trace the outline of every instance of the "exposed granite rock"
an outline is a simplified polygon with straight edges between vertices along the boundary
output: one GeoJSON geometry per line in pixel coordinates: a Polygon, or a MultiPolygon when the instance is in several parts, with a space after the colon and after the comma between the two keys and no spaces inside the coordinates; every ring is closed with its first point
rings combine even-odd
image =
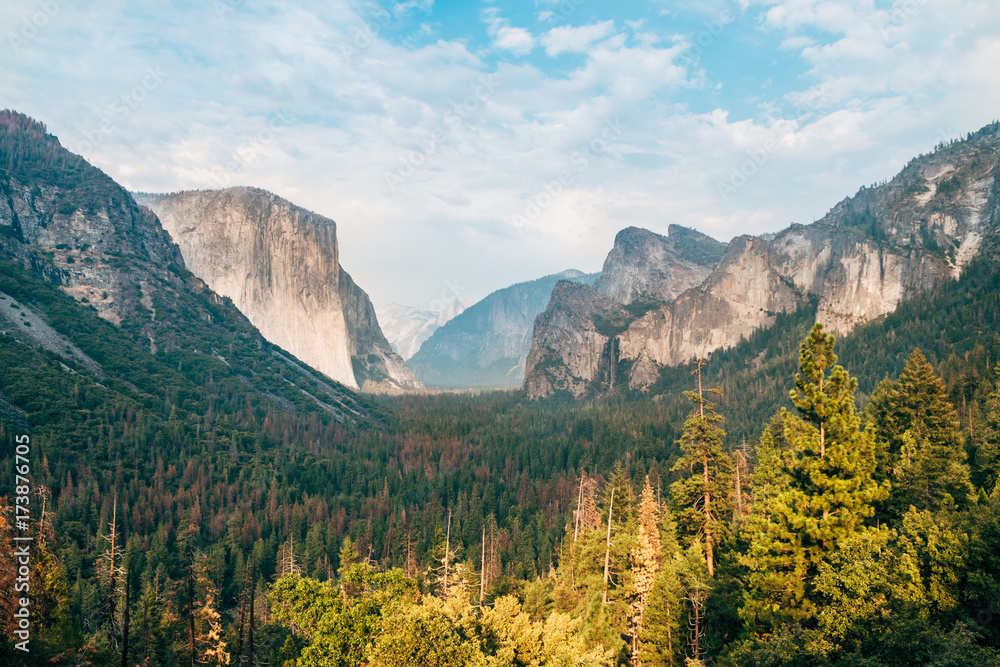
{"type": "Polygon", "coordinates": [[[685,291],[702,283],[722,258],[727,245],[699,232],[676,225],[669,225],[667,237],[636,227],[629,227],[617,233],[614,244],[595,283],[595,289],[624,305],[638,300],[671,301],[685,291]]]}
{"type": "MultiPolygon", "coordinates": [[[[1000,216],[1000,124],[993,124],[968,138],[911,161],[896,178],[879,186],[864,189],[837,205],[821,220],[809,226],[793,225],[779,233],[759,237],[738,237],[731,242],[722,261],[700,285],[688,289],[672,300],[635,318],[618,336],[616,363],[627,370],[629,386],[642,389],[658,379],[662,367],[680,364],[732,346],[758,328],[771,326],[778,312],[792,312],[814,297],[818,302],[817,318],[838,334],[846,334],[856,326],[893,311],[900,302],[959,275],[984,244],[996,237],[1000,216]]],[[[554,317],[539,317],[529,358],[546,360],[543,377],[526,374],[525,389],[537,398],[565,389],[578,396],[596,392],[607,384],[603,369],[569,361],[592,350],[585,321],[555,314],[572,306],[555,301],[548,306],[554,317]],[[572,341],[579,339],[585,350],[574,350],[572,341]]],[[[646,234],[646,244],[617,243],[607,264],[613,276],[599,278],[597,284],[624,305],[661,282],[664,272],[656,260],[666,255],[658,250],[653,235],[646,234]],[[644,277],[640,268],[648,263],[650,274],[644,277]]],[[[594,305],[577,301],[577,307],[593,310],[594,305]]],[[[627,239],[641,237],[627,229],[627,239]]]]}
{"type": "Polygon", "coordinates": [[[347,325],[347,342],[354,375],[360,383],[363,391],[380,393],[421,388],[421,383],[398,354],[394,352],[380,329],[375,309],[366,293],[356,285],[348,273],[340,267],[340,297],[347,325]]]}
{"type": "Polygon", "coordinates": [[[578,398],[590,396],[611,389],[617,381],[618,359],[617,340],[612,331],[604,330],[597,325],[616,319],[626,319],[630,316],[622,305],[587,285],[561,280],[555,287],[547,308],[535,319],[534,338],[525,364],[525,388],[529,397],[538,398],[565,391],[578,398]]]}
{"type": "Polygon", "coordinates": [[[19,157],[0,169],[0,254],[50,282],[60,285],[71,296],[95,309],[102,318],[118,326],[138,309],[150,315],[148,323],[140,327],[140,335],[169,346],[171,322],[157,321],[153,297],[166,306],[174,303],[176,289],[205,290],[200,280],[187,284],[180,252],[149,210],[141,209],[121,186],[79,157],[66,151],[42,124],[13,111],[1,111],[0,130],[4,135],[6,152],[19,157]]]}
{"type": "Polygon", "coordinates": [[[192,191],[165,195],[135,194],[136,200],[153,210],[182,251],[187,268],[207,282],[212,289],[230,299],[267,338],[331,378],[349,387],[382,390],[419,388],[419,382],[385,340],[368,297],[341,268],[334,221],[301,208],[264,190],[240,187],[216,191],[192,191]]]}
{"type": "MultiPolygon", "coordinates": [[[[166,366],[156,363],[161,372],[176,365],[208,363],[207,379],[211,383],[213,363],[239,370],[231,376],[259,397],[283,412],[295,412],[286,384],[308,395],[338,422],[355,425],[382,421],[378,414],[339,384],[311,381],[300,387],[300,381],[314,374],[265,341],[257,328],[226,298],[219,295],[184,267],[183,255],[152,212],[136,203],[129,193],[100,170],[63,148],[42,124],[12,110],[0,110],[0,261],[21,265],[4,269],[7,286],[0,295],[0,329],[23,343],[59,355],[63,372],[119,383],[137,394],[141,404],[152,385],[139,388],[129,380],[143,373],[135,358],[119,359],[114,356],[138,351],[131,343],[150,346],[148,361],[169,359],[166,366]],[[106,346],[95,336],[95,330],[77,319],[88,307],[120,330],[121,336],[106,346]],[[80,303],[70,306],[35,277],[56,286],[80,303]],[[308,393],[304,386],[318,386],[322,397],[308,393]],[[255,352],[266,349],[268,360],[255,352]],[[25,283],[9,281],[12,274],[25,283]]],[[[0,413],[20,424],[27,424],[26,414],[0,395],[0,413]]],[[[162,379],[159,375],[149,378],[154,385],[162,379]]]]}

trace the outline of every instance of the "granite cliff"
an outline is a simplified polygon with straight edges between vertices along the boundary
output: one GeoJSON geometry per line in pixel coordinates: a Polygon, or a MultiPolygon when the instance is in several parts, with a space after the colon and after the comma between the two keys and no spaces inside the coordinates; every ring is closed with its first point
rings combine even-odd
{"type": "MultiPolygon", "coordinates": [[[[962,141],[940,146],[934,153],[914,159],[892,181],[866,188],[835,206],[825,217],[809,226],[795,224],[769,237],[740,236],[731,241],[720,263],[699,283],[643,312],[632,309],[633,320],[622,321],[621,307],[635,305],[633,288],[603,289],[616,302],[610,306],[588,299],[589,321],[619,320],[619,326],[605,329],[603,364],[616,367],[613,373],[600,365],[581,364],[581,345],[592,351],[597,342],[588,339],[590,324],[578,317],[575,325],[557,315],[569,306],[561,300],[581,298],[559,289],[536,323],[524,386],[530,396],[538,398],[565,390],[578,397],[604,392],[609,375],[640,390],[655,381],[662,369],[733,346],[756,329],[771,326],[778,312],[791,312],[811,303],[818,303],[816,318],[841,336],[860,324],[893,311],[900,302],[959,275],[989,235],[995,235],[1000,218],[1000,124],[992,124],[962,141]]],[[[647,258],[657,256],[651,242],[620,244],[616,238],[616,263],[638,268],[616,274],[623,285],[657,285],[663,270],[647,258]]],[[[602,272],[597,287],[612,282],[602,272]]]]}
{"type": "MultiPolygon", "coordinates": [[[[235,401],[248,411],[288,413],[319,411],[331,414],[337,422],[358,424],[379,422],[378,409],[342,386],[331,383],[265,339],[233,303],[186,269],[182,254],[151,210],[138,205],[126,190],[101,171],[62,147],[42,124],[14,111],[0,111],[0,290],[0,331],[24,346],[44,349],[66,374],[74,376],[81,392],[95,390],[116,392],[129,410],[151,406],[181,413],[206,407],[205,401],[235,401]]],[[[0,412],[10,403],[0,393],[0,412]]]]}
{"type": "Polygon", "coordinates": [[[193,191],[162,195],[135,193],[136,200],[154,212],[180,249],[185,266],[217,292],[230,298],[266,338],[330,377],[347,386],[368,391],[388,391],[420,388],[420,383],[384,337],[368,296],[340,266],[335,222],[260,189],[240,187],[214,191],[193,191]]]}

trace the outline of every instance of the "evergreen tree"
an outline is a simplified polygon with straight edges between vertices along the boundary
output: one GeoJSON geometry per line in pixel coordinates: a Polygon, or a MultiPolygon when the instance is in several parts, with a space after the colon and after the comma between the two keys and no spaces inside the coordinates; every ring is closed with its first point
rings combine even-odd
{"type": "Polygon", "coordinates": [[[643,615],[643,626],[640,633],[638,649],[634,654],[634,664],[655,667],[665,667],[677,664],[677,657],[686,644],[682,621],[683,603],[683,591],[681,586],[679,560],[681,556],[676,539],[676,527],[669,512],[663,510],[659,529],[660,563],[643,615]]]}
{"type": "MultiPolygon", "coordinates": [[[[685,396],[694,403],[695,409],[685,422],[683,433],[678,443],[683,453],[673,467],[673,471],[684,471],[688,475],[673,484],[670,491],[679,510],[678,520],[682,530],[691,540],[704,542],[704,552],[709,576],[714,576],[717,545],[719,541],[720,518],[728,514],[730,507],[729,478],[733,463],[723,447],[724,432],[719,425],[723,418],[715,410],[716,405],[706,399],[703,387],[701,370],[703,362],[699,359],[693,373],[699,378],[697,391],[684,392],[685,396]]],[[[721,388],[711,388],[708,393],[721,394],[721,388]]]]}
{"type": "Polygon", "coordinates": [[[800,348],[800,368],[791,397],[801,416],[782,411],[778,423],[768,427],[758,448],[757,484],[770,480],[772,485],[761,493],[761,502],[756,502],[746,533],[751,546],[740,562],[749,569],[749,589],[742,613],[751,625],[773,626],[788,621],[809,621],[816,616],[819,597],[813,585],[819,566],[844,541],[863,529],[865,520],[873,514],[872,502],[886,497],[888,489],[872,480],[875,463],[874,437],[870,431],[862,431],[854,404],[855,381],[841,366],[835,366],[834,339],[818,322],[800,348]],[[780,423],[779,445],[770,432],[780,423]]]}
{"type": "Polygon", "coordinates": [[[938,509],[947,496],[961,504],[965,503],[972,491],[966,452],[957,414],[948,399],[946,387],[918,348],[911,354],[898,380],[889,391],[887,397],[879,401],[880,407],[873,421],[881,440],[885,441],[891,464],[890,474],[893,490],[887,503],[892,517],[901,517],[911,505],[930,510],[938,509]]]}
{"type": "Polygon", "coordinates": [[[639,640],[644,626],[644,614],[661,565],[660,522],[660,512],[647,475],[639,500],[639,514],[637,544],[632,553],[632,567],[635,589],[632,604],[632,616],[629,630],[632,654],[637,652],[639,640]]]}
{"type": "Polygon", "coordinates": [[[995,487],[1000,469],[1000,364],[995,371],[999,386],[988,396],[985,407],[986,417],[982,444],[976,450],[974,462],[974,480],[977,488],[984,489],[987,494],[991,494],[995,487]]]}

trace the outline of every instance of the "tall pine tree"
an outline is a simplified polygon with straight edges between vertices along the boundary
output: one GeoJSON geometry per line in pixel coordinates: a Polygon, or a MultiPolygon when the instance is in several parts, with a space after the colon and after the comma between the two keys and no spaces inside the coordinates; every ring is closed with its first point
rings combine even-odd
{"type": "Polygon", "coordinates": [[[927,510],[935,510],[949,497],[961,504],[966,502],[972,490],[966,452],[957,413],[948,399],[946,387],[918,348],[910,356],[897,382],[876,395],[868,412],[879,439],[884,445],[889,463],[889,476],[893,489],[887,504],[891,518],[901,517],[911,505],[927,510]]]}
{"type": "Polygon", "coordinates": [[[722,446],[725,433],[719,425],[723,418],[715,410],[715,404],[706,399],[705,392],[721,394],[721,388],[704,389],[702,383],[702,361],[698,360],[693,374],[697,374],[698,390],[685,392],[685,396],[695,404],[695,410],[685,421],[683,433],[678,443],[683,453],[673,467],[673,471],[684,471],[687,475],[672,485],[671,492],[678,509],[678,521],[682,531],[695,541],[703,541],[708,576],[714,576],[717,545],[719,541],[720,519],[730,512],[729,477],[733,462],[722,446]]]}
{"type": "Polygon", "coordinates": [[[751,546],[740,560],[748,569],[749,590],[742,613],[753,629],[790,622],[810,622],[815,618],[820,598],[813,584],[820,565],[844,541],[864,529],[865,520],[873,515],[873,502],[887,497],[888,485],[879,485],[871,478],[875,467],[874,435],[861,429],[854,403],[856,381],[837,363],[833,338],[818,322],[800,348],[800,371],[790,397],[799,412],[798,416],[783,410],[766,432],[758,449],[758,469],[754,475],[757,483],[772,482],[766,490],[757,489],[752,514],[745,530],[751,546]]]}

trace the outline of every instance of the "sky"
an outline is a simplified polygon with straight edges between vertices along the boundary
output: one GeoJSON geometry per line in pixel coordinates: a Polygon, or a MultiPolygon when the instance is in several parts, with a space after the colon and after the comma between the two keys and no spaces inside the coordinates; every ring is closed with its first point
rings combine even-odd
{"type": "Polygon", "coordinates": [[[890,178],[912,158],[1000,118],[1000,4],[992,0],[569,0],[356,2],[352,0],[0,0],[0,108],[13,108],[44,122],[63,143],[133,191],[161,192],[246,185],[261,187],[337,221],[341,262],[379,307],[392,302],[431,309],[455,296],[471,302],[510,284],[569,269],[599,271],[618,230],[634,225],[665,234],[670,223],[692,227],[723,241],[813,221],[858,188],[890,178]]]}

